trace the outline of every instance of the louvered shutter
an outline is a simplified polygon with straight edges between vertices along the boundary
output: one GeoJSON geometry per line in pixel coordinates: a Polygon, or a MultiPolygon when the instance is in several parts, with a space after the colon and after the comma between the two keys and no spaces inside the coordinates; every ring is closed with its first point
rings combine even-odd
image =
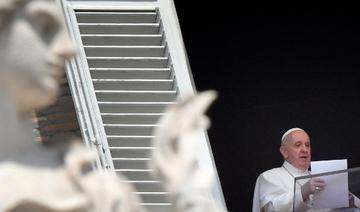
{"type": "MultiPolygon", "coordinates": [[[[159,4],[154,1],[143,6],[138,2],[128,5],[116,7],[107,7],[103,5],[95,4],[85,7],[75,7],[77,1],[70,1],[62,0],[62,4],[73,39],[80,47],[77,59],[71,62],[68,68],[68,75],[80,117],[80,122],[85,142],[98,148],[101,157],[97,164],[103,167],[112,168],[116,173],[120,173],[126,176],[130,182],[134,184],[142,200],[142,204],[153,212],[170,211],[170,206],[167,193],[161,190],[159,181],[152,178],[151,173],[147,166],[150,151],[154,148],[150,144],[158,118],[163,117],[165,107],[173,104],[183,88],[193,91],[192,85],[184,82],[183,76],[178,79],[178,74],[190,77],[186,69],[176,72],[173,60],[181,61],[176,54],[170,55],[170,46],[163,25],[159,10],[159,4]]],[[[203,151],[210,159],[205,142],[203,151]]],[[[222,199],[221,189],[217,188],[216,193],[222,199]]],[[[180,56],[186,58],[185,53],[180,56]]]]}
{"type": "Polygon", "coordinates": [[[157,11],[84,11],[78,10],[76,14],[81,37],[101,114],[110,151],[115,171],[124,175],[134,184],[144,204],[155,211],[159,211],[159,207],[168,205],[165,192],[162,192],[159,186],[159,182],[154,180],[150,175],[150,170],[146,167],[149,159],[149,152],[152,148],[150,143],[154,128],[159,117],[163,115],[164,107],[174,103],[177,94],[175,80],[172,70],[161,28],[161,23],[157,11]]]}

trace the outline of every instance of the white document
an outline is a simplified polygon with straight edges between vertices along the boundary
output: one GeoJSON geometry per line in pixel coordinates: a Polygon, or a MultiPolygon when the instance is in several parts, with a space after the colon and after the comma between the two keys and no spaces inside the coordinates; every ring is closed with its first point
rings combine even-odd
{"type": "MultiPolygon", "coordinates": [[[[329,209],[334,208],[349,207],[348,194],[348,173],[347,172],[343,173],[336,174],[323,176],[319,177],[325,181],[326,185],[324,189],[318,193],[313,194],[313,208],[318,209],[329,209]]],[[[317,174],[327,172],[342,170],[347,169],[347,159],[340,160],[331,160],[317,161],[311,162],[311,174],[317,174]]]]}

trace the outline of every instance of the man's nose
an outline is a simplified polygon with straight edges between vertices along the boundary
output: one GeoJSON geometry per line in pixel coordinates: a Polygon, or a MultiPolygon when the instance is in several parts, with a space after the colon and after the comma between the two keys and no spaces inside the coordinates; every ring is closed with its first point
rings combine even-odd
{"type": "Polygon", "coordinates": [[[304,146],[301,147],[301,151],[303,152],[307,152],[306,153],[309,151],[309,147],[308,147],[304,145],[304,146]]]}

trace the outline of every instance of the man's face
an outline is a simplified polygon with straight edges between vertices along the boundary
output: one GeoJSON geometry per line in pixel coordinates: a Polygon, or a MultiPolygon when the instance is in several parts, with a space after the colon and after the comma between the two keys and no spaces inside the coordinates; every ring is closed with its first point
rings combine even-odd
{"type": "Polygon", "coordinates": [[[294,166],[295,167],[301,170],[307,170],[309,167],[311,159],[311,152],[310,139],[307,133],[303,131],[294,131],[288,135],[285,142],[283,146],[280,147],[281,154],[283,155],[284,159],[294,166]]]}
{"type": "Polygon", "coordinates": [[[63,76],[65,60],[74,55],[74,50],[66,33],[59,10],[53,1],[41,0],[33,0],[18,8],[0,30],[0,89],[8,90],[13,97],[27,110],[35,109],[49,104],[53,102],[58,92],[58,79],[63,76]]]}

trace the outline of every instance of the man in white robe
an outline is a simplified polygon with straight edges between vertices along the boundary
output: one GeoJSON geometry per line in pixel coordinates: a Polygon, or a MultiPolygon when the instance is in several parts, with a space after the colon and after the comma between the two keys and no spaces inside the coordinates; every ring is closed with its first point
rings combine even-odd
{"type": "MultiPolygon", "coordinates": [[[[294,187],[294,178],[297,177],[307,175],[309,174],[308,170],[311,159],[311,148],[309,135],[303,130],[299,128],[293,128],[285,132],[282,137],[280,151],[284,159],[284,163],[281,167],[272,169],[264,172],[258,177],[255,188],[253,202],[253,212],[258,212],[263,211],[270,212],[288,212],[293,211],[294,187]]],[[[298,182],[296,186],[295,205],[295,211],[306,211],[311,208],[310,202],[310,194],[321,191],[325,186],[325,182],[319,178],[313,178],[305,182],[298,182]]]]}

